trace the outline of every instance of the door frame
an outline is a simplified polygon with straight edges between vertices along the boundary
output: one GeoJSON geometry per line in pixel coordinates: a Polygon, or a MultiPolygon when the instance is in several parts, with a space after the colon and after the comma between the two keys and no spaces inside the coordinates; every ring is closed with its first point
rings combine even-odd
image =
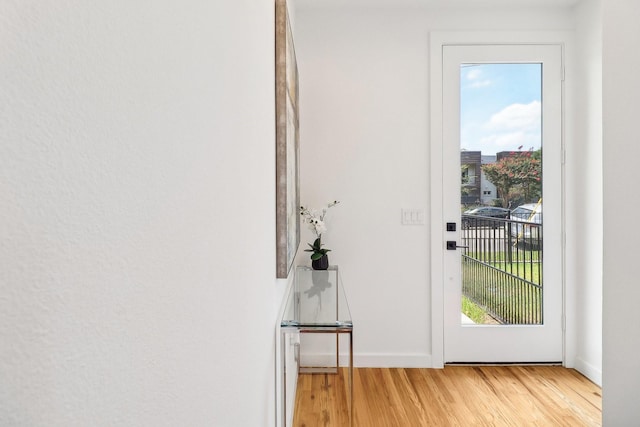
{"type": "MultiPolygon", "coordinates": [[[[431,303],[431,332],[432,368],[444,368],[444,287],[445,279],[443,263],[444,259],[445,242],[442,181],[443,173],[443,151],[442,147],[443,135],[443,45],[493,45],[552,44],[561,46],[564,64],[566,56],[566,46],[572,38],[571,32],[555,31],[456,32],[430,32],[430,219],[431,303]]],[[[566,364],[568,350],[567,345],[566,309],[567,305],[566,295],[565,228],[564,208],[565,198],[565,175],[566,119],[565,114],[566,98],[563,84],[562,95],[561,167],[562,181],[562,204],[561,208],[562,246],[561,277],[563,299],[562,303],[563,331],[562,342],[563,350],[562,363],[566,364]]]]}

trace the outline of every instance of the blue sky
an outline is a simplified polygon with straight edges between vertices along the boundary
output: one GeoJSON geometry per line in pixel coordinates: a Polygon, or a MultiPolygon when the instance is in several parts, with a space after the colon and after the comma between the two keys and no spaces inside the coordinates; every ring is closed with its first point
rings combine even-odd
{"type": "Polygon", "coordinates": [[[461,87],[461,148],[471,151],[482,151],[483,156],[503,151],[518,150],[520,146],[523,151],[541,148],[541,64],[466,64],[461,67],[460,83],[461,87]]]}

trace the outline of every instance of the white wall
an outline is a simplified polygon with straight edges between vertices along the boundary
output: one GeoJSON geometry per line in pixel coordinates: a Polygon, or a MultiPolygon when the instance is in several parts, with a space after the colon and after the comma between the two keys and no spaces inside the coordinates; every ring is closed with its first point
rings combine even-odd
{"type": "Polygon", "coordinates": [[[0,426],[267,426],[275,423],[274,328],[284,284],[275,280],[273,0],[216,2],[197,0],[181,2],[27,2],[20,0],[0,0],[0,10],[0,350],[0,426]]]}
{"type": "Polygon", "coordinates": [[[574,65],[570,67],[573,80],[568,80],[573,96],[568,106],[574,124],[573,135],[567,142],[566,183],[566,194],[565,201],[567,245],[566,270],[568,308],[567,313],[567,365],[575,367],[597,383],[602,384],[602,202],[602,0],[585,0],[576,7],[576,52],[574,65]]]}
{"type": "Polygon", "coordinates": [[[610,427],[637,425],[640,414],[637,392],[640,388],[640,320],[637,304],[640,299],[640,288],[636,268],[640,230],[632,225],[640,204],[636,198],[637,162],[640,151],[638,140],[638,110],[637,105],[640,94],[638,75],[640,68],[640,54],[637,48],[640,38],[640,29],[636,20],[640,14],[640,4],[635,0],[603,1],[603,117],[604,139],[604,311],[603,334],[603,424],[610,427]]]}
{"type": "MultiPolygon", "coordinates": [[[[416,8],[324,8],[316,2],[298,9],[296,47],[301,78],[302,202],[316,207],[329,199],[339,199],[343,203],[330,212],[330,228],[322,240],[331,250],[331,262],[341,265],[354,321],[356,364],[360,366],[431,366],[431,324],[429,231],[427,226],[401,226],[401,208],[421,208],[429,211],[429,73],[429,30],[553,30],[573,28],[573,15],[570,9],[431,10],[416,8]]],[[[310,241],[311,235],[305,234],[302,239],[310,241]]]]}

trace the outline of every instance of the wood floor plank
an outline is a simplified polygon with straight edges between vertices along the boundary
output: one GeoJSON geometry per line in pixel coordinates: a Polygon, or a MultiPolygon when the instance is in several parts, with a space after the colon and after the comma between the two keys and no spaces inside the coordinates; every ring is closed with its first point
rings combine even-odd
{"type": "Polygon", "coordinates": [[[439,419],[445,418],[447,414],[443,411],[442,406],[433,398],[429,389],[429,381],[422,372],[425,370],[413,369],[405,370],[408,381],[413,393],[417,399],[417,403],[423,408],[424,418],[424,425],[433,425],[439,419]]]}
{"type": "MultiPolygon", "coordinates": [[[[601,426],[601,389],[574,370],[555,366],[448,366],[444,369],[416,369],[356,368],[353,375],[354,387],[353,425],[363,427],[471,426],[601,426]]],[[[294,426],[303,427],[349,426],[348,378],[346,369],[342,369],[338,375],[316,374],[299,375],[294,421],[294,426]]]]}

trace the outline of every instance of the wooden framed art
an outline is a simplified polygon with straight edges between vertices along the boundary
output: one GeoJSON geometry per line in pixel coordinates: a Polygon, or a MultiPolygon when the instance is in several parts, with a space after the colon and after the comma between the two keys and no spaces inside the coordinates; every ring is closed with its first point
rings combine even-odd
{"type": "Polygon", "coordinates": [[[276,112],[276,262],[277,278],[286,278],[293,263],[300,241],[300,219],[299,210],[300,206],[299,183],[299,117],[298,72],[292,34],[288,17],[286,0],[275,0],[275,90],[276,112]]]}

